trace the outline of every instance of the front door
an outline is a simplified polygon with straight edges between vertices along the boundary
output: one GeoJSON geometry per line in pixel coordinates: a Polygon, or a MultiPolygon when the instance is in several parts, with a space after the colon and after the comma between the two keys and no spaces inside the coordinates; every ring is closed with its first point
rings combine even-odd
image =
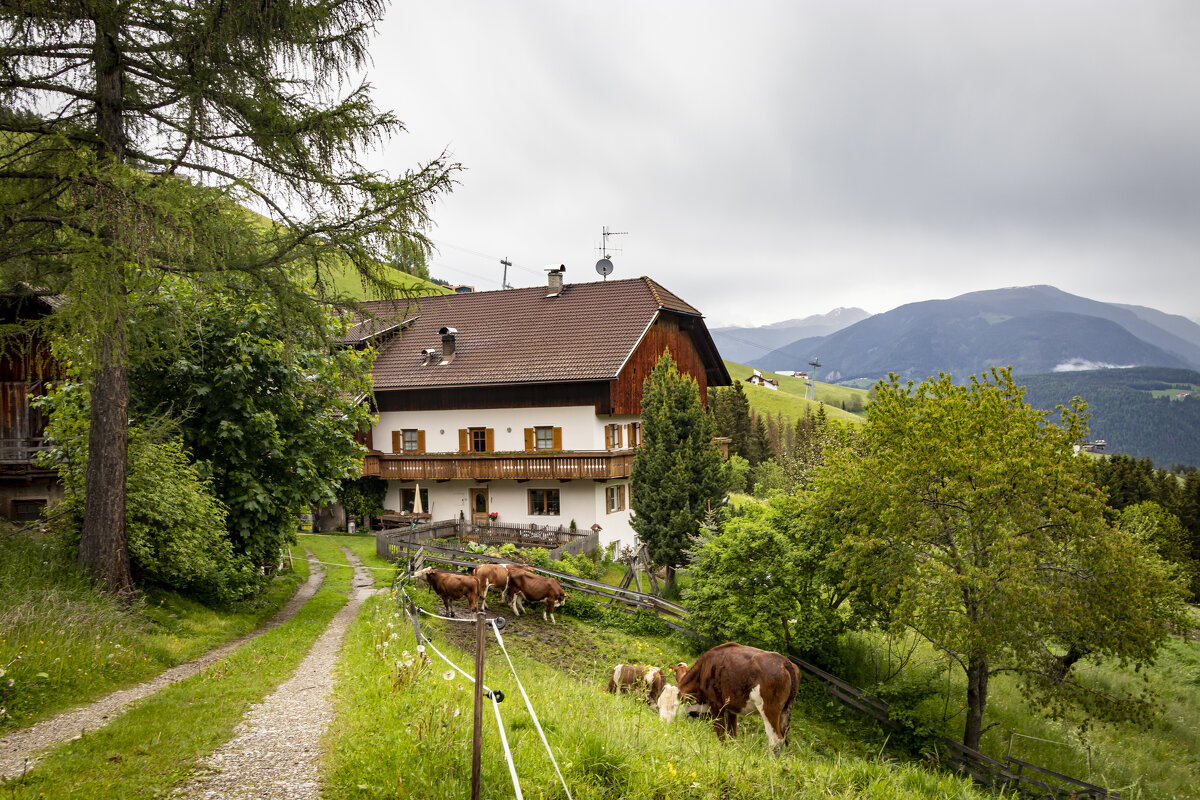
{"type": "Polygon", "coordinates": [[[470,488],[470,493],[471,519],[473,524],[478,525],[483,525],[489,522],[488,512],[489,513],[488,491],[486,487],[480,488],[470,488]]]}

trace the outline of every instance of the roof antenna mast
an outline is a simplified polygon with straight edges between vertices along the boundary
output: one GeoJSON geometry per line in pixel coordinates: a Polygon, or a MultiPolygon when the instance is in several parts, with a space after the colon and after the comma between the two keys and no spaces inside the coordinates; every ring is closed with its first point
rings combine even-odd
{"type": "Polygon", "coordinates": [[[628,232],[614,232],[609,230],[607,226],[602,226],[602,245],[599,249],[602,254],[602,258],[596,263],[595,269],[606,280],[608,275],[613,271],[613,264],[608,255],[608,238],[612,236],[628,235],[628,232]]]}
{"type": "Polygon", "coordinates": [[[513,287],[507,283],[507,271],[508,267],[512,266],[512,262],[507,259],[507,257],[503,257],[500,261],[504,268],[503,273],[501,289],[511,289],[513,287]]]}

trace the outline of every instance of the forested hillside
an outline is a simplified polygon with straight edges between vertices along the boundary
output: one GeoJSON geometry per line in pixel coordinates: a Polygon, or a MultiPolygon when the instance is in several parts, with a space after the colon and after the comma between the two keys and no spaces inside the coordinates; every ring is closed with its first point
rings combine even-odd
{"type": "Polygon", "coordinates": [[[1030,375],[1018,378],[1027,388],[1027,401],[1036,408],[1050,409],[1069,402],[1072,397],[1079,396],[1088,402],[1092,437],[1105,440],[1109,453],[1125,453],[1140,458],[1150,458],[1158,468],[1166,468],[1178,465],[1200,466],[1200,373],[1189,370],[1146,367],[1030,375]]]}

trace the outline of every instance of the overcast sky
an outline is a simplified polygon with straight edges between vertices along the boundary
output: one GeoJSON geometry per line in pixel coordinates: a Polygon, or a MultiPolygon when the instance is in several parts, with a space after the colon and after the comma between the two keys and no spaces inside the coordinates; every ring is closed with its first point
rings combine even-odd
{"type": "Polygon", "coordinates": [[[433,275],[484,290],[500,288],[502,256],[513,262],[508,281],[517,287],[543,283],[546,265],[566,264],[568,282],[595,280],[602,226],[629,234],[609,240],[615,279],[648,275],[703,311],[710,326],[762,324],[855,306],[876,314],[906,303],[991,288],[1044,284],[1097,300],[1137,304],[1200,319],[1200,2],[977,2],[745,0],[730,2],[403,0],[394,3],[378,30],[371,76],[378,105],[394,110],[409,130],[392,140],[376,162],[396,174],[446,150],[465,167],[459,186],[435,209],[433,275]]]}

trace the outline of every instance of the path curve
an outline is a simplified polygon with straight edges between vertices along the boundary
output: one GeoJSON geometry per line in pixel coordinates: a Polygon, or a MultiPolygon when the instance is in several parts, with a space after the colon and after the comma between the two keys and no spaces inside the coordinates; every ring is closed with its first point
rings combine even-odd
{"type": "Polygon", "coordinates": [[[316,800],[320,793],[318,766],[321,738],[334,716],[330,695],[334,687],[334,668],[344,636],[365,600],[383,589],[375,589],[372,574],[353,553],[342,547],[344,554],[355,569],[350,600],[335,615],[294,674],[261,703],[252,707],[236,730],[232,739],[203,762],[200,769],[206,771],[173,795],[191,800],[316,800]]]}
{"type": "Polygon", "coordinates": [[[36,764],[44,751],[53,746],[81,737],[86,731],[99,729],[127,710],[136,701],[151,695],[171,684],[187,678],[228,655],[249,641],[281,625],[291,619],[318,590],[324,578],[324,569],[310,552],[308,578],[280,610],[265,623],[251,632],[211,650],[192,660],[167,669],[145,682],[110,694],[86,706],[46,719],[29,728],[0,737],[0,778],[11,778],[22,774],[36,764]]]}

